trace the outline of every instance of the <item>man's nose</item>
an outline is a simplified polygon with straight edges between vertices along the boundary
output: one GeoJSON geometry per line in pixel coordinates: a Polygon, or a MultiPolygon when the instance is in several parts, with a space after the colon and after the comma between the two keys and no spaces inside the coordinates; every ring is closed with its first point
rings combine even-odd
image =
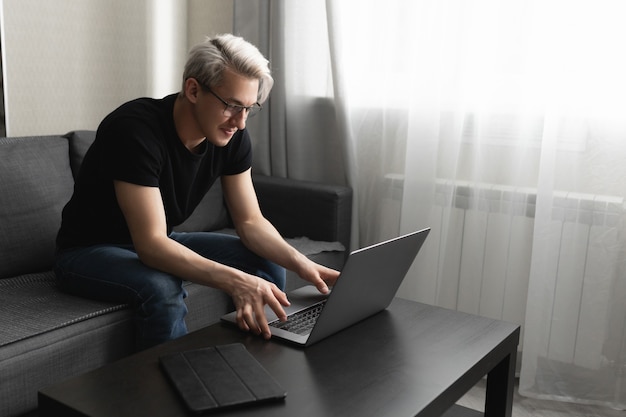
{"type": "Polygon", "coordinates": [[[246,110],[242,110],[242,111],[231,117],[231,119],[234,123],[234,124],[239,130],[243,130],[245,128],[247,119],[247,112],[246,110]]]}

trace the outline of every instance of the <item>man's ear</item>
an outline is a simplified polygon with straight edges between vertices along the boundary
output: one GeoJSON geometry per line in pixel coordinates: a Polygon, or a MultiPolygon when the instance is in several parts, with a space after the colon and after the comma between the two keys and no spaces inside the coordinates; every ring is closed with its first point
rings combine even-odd
{"type": "Polygon", "coordinates": [[[184,95],[190,102],[195,104],[197,100],[201,87],[195,78],[189,78],[185,80],[184,87],[184,95]]]}

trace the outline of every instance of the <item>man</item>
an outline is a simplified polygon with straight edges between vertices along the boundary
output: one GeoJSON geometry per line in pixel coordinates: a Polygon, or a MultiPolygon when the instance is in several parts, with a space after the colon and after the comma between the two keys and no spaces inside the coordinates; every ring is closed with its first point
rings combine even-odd
{"type": "Polygon", "coordinates": [[[57,239],[58,253],[55,271],[63,288],[76,295],[130,303],[134,306],[139,348],[145,348],[186,334],[183,279],[221,289],[231,295],[236,308],[238,326],[267,338],[271,335],[263,309],[266,303],[281,319],[286,319],[283,307],[289,305],[284,289],[286,268],[294,271],[325,293],[338,277],[339,272],[314,263],[285,242],[276,230],[261,214],[251,179],[251,142],[245,127],[247,117],[260,109],[273,84],[267,61],[254,46],[233,35],[222,35],[195,46],[190,52],[184,71],[182,91],[159,100],[144,98],[126,103],[107,116],[98,127],[95,141],[85,156],[72,197],[64,209],[61,227],[57,239]],[[207,233],[174,233],[171,229],[188,217],[213,183],[220,178],[224,197],[239,237],[207,233]]]}

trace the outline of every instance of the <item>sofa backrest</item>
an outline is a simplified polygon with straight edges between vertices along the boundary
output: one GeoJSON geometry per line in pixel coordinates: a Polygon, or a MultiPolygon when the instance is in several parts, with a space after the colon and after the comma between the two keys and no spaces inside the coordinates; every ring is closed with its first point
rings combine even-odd
{"type": "Polygon", "coordinates": [[[0,138],[0,279],[50,269],[53,263],[56,236],[60,223],[62,209],[70,197],[73,189],[73,179],[70,167],[68,141],[62,136],[37,136],[39,137],[0,138]]]}
{"type": "Polygon", "coordinates": [[[95,139],[96,132],[89,130],[78,130],[67,133],[64,137],[69,141],[69,154],[71,170],[74,178],[76,178],[84,157],[87,151],[95,139]]]}

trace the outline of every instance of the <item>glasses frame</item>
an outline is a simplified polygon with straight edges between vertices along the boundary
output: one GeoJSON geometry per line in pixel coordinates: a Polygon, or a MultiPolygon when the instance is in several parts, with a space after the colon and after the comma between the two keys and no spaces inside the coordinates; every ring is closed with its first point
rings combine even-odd
{"type": "Polygon", "coordinates": [[[260,112],[263,108],[261,104],[257,102],[250,106],[244,106],[230,103],[225,100],[217,94],[209,87],[203,84],[199,83],[202,88],[203,89],[211,94],[215,97],[225,106],[223,111],[223,115],[230,118],[237,116],[245,110],[244,116],[247,118],[253,117],[260,112]]]}

